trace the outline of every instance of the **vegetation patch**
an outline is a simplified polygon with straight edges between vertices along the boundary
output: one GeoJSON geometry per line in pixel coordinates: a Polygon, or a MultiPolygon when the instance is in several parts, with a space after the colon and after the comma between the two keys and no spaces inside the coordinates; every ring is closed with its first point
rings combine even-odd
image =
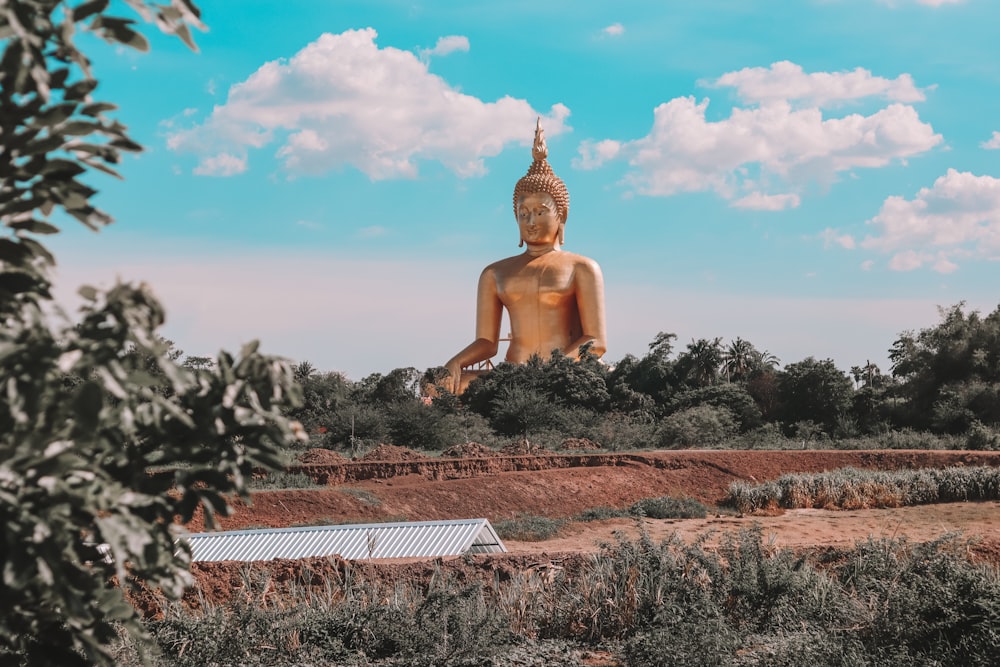
{"type": "Polygon", "coordinates": [[[708,508],[702,503],[694,499],[687,498],[679,499],[668,496],[649,498],[638,501],[629,508],[629,515],[657,519],[676,519],[703,518],[707,516],[708,508]]]}
{"type": "Polygon", "coordinates": [[[542,516],[530,515],[520,515],[514,519],[502,520],[492,524],[495,530],[500,538],[526,542],[536,542],[543,541],[553,538],[559,531],[566,521],[542,516]]]}
{"type": "Polygon", "coordinates": [[[740,512],[749,513],[776,508],[822,508],[855,509],[889,507],[947,502],[990,500],[1000,499],[1000,468],[985,466],[963,467],[956,466],[940,469],[877,471],[846,468],[816,474],[801,473],[785,475],[776,480],[762,484],[732,483],[726,500],[740,512]]]}
{"type": "Polygon", "coordinates": [[[321,487],[309,475],[299,472],[276,471],[253,476],[249,483],[249,488],[253,491],[291,489],[308,489],[321,487]]]}
{"type": "MultiPolygon", "coordinates": [[[[437,570],[429,581],[366,580],[361,570],[349,568],[320,582],[282,577],[247,577],[242,594],[226,607],[203,602],[194,610],[176,605],[147,626],[158,647],[153,666],[217,664],[272,665],[298,664],[455,666],[579,665],[588,651],[600,652],[606,663],[642,667],[658,665],[872,665],[927,664],[954,666],[994,664],[1000,609],[1000,576],[996,569],[974,565],[965,556],[968,544],[950,537],[924,545],[889,539],[869,540],[820,563],[765,543],[759,527],[728,537],[716,550],[672,538],[656,544],[646,536],[606,545],[601,553],[571,571],[526,569],[495,578],[484,572],[486,582],[437,570]]],[[[140,665],[134,647],[125,641],[118,647],[117,664],[127,667],[140,665]]]]}
{"type": "Polygon", "coordinates": [[[655,519],[671,519],[706,518],[708,511],[708,507],[699,501],[687,498],[679,499],[668,496],[641,499],[626,509],[620,509],[607,506],[600,506],[587,509],[575,516],[573,520],[586,522],[629,517],[643,517],[655,519]]]}

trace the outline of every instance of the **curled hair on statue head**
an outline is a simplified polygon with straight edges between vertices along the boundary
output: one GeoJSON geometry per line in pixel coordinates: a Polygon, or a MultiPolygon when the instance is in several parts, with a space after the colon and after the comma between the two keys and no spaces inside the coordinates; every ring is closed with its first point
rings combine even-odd
{"type": "Polygon", "coordinates": [[[513,204],[515,216],[521,199],[528,194],[537,193],[544,193],[550,195],[556,204],[561,223],[565,223],[567,219],[569,210],[569,193],[563,181],[556,175],[547,161],[548,152],[539,118],[537,122],[532,151],[533,161],[526,174],[515,185],[513,196],[513,204]]]}

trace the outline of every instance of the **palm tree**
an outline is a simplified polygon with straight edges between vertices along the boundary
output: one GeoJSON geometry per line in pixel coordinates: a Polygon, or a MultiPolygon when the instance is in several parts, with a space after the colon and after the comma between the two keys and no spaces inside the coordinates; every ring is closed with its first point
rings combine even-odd
{"type": "Polygon", "coordinates": [[[754,360],[755,370],[762,371],[770,371],[777,370],[780,365],[780,359],[768,351],[758,351],[754,350],[755,356],[754,360]]]}
{"type": "Polygon", "coordinates": [[[688,345],[686,354],[690,363],[688,374],[700,387],[714,384],[718,377],[718,372],[722,361],[721,338],[717,337],[712,340],[704,339],[694,340],[688,345]]]}
{"type": "Polygon", "coordinates": [[[757,351],[751,343],[738,337],[729,344],[721,356],[722,364],[722,370],[729,382],[745,381],[753,369],[757,351]]]}

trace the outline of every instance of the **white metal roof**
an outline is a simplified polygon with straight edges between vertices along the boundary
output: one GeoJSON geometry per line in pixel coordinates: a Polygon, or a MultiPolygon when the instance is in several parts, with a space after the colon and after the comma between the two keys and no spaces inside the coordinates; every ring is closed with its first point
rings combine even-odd
{"type": "Polygon", "coordinates": [[[248,561],[318,557],[337,555],[348,560],[375,558],[405,558],[432,557],[487,553],[506,553],[506,548],[486,518],[416,522],[334,525],[275,529],[260,529],[190,534],[182,538],[190,543],[194,562],[233,560],[248,561]]]}

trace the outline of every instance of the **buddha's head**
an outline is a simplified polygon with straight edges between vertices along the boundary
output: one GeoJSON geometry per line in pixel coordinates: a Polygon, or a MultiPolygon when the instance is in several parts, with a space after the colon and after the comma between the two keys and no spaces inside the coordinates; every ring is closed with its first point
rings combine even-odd
{"type": "Polygon", "coordinates": [[[513,205],[515,217],[517,219],[519,206],[524,197],[531,194],[546,194],[550,196],[557,206],[560,223],[559,239],[562,244],[562,229],[568,216],[569,206],[569,196],[567,188],[561,179],[556,175],[547,161],[547,148],[539,119],[536,128],[534,141],[532,149],[533,162],[524,176],[515,185],[513,197],[513,205]]]}

